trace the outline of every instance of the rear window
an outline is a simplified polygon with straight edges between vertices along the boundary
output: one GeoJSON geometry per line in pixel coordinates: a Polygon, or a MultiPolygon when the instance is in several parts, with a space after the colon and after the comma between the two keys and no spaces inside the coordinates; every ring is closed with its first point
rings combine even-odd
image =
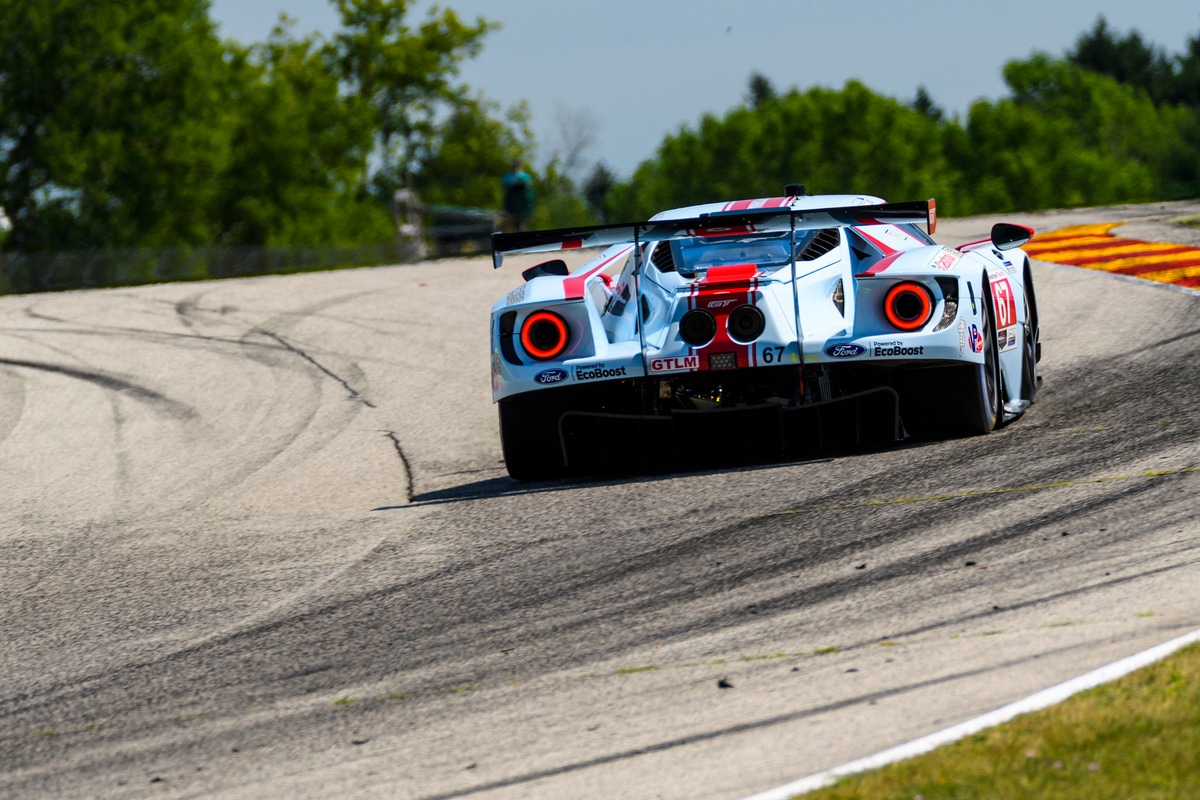
{"type": "MultiPolygon", "coordinates": [[[[674,266],[680,274],[687,278],[702,277],[709,268],[716,266],[755,264],[762,272],[771,273],[791,263],[791,250],[788,236],[775,235],[770,237],[759,236],[749,237],[696,237],[671,241],[674,266]]],[[[799,254],[817,231],[797,231],[794,241],[795,252],[799,254]]]]}

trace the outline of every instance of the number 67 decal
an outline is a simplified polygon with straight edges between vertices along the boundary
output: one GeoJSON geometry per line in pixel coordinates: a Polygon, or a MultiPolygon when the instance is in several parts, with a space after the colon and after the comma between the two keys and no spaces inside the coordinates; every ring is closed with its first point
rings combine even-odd
{"type": "Polygon", "coordinates": [[[1002,270],[997,270],[990,274],[991,280],[991,286],[997,318],[995,325],[998,330],[1017,324],[1017,315],[1015,298],[1007,274],[1002,270]]]}
{"type": "Polygon", "coordinates": [[[774,363],[781,363],[783,360],[784,347],[780,346],[768,346],[762,348],[760,355],[762,361],[767,364],[774,363]]]}

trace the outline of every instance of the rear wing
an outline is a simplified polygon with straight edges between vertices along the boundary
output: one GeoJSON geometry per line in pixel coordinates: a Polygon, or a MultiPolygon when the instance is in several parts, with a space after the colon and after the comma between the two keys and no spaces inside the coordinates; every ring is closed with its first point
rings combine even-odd
{"type": "Polygon", "coordinates": [[[815,209],[774,208],[707,213],[696,217],[536,231],[491,234],[494,268],[500,268],[505,253],[535,253],[694,237],[763,233],[883,224],[926,224],[931,235],[936,227],[936,205],[933,200],[815,209]]]}

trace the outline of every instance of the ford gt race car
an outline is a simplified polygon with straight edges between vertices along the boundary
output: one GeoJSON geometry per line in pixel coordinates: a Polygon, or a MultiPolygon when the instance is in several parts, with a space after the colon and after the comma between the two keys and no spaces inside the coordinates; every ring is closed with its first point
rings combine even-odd
{"type": "Polygon", "coordinates": [[[1028,258],[1020,248],[1034,233],[1026,226],[996,223],[988,239],[951,249],[931,239],[937,221],[934,200],[888,204],[877,197],[845,195],[807,196],[801,186],[789,185],[784,197],[716,203],[665,211],[644,222],[492,235],[493,261],[499,268],[506,254],[604,248],[574,271],[557,257],[524,270],[525,282],[494,305],[491,318],[491,371],[505,463],[512,478],[533,480],[598,469],[659,469],[808,456],[896,441],[910,435],[953,436],[985,434],[1020,415],[1036,398],[1040,352],[1037,309],[1028,258]]]}

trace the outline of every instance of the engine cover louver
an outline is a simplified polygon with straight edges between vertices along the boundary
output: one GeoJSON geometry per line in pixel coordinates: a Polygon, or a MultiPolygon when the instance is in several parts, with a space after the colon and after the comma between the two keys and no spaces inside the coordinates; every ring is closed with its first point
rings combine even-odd
{"type": "Polygon", "coordinates": [[[818,231],[814,236],[805,246],[796,259],[800,261],[812,261],[837,247],[840,242],[840,234],[838,228],[826,228],[818,231]]]}

